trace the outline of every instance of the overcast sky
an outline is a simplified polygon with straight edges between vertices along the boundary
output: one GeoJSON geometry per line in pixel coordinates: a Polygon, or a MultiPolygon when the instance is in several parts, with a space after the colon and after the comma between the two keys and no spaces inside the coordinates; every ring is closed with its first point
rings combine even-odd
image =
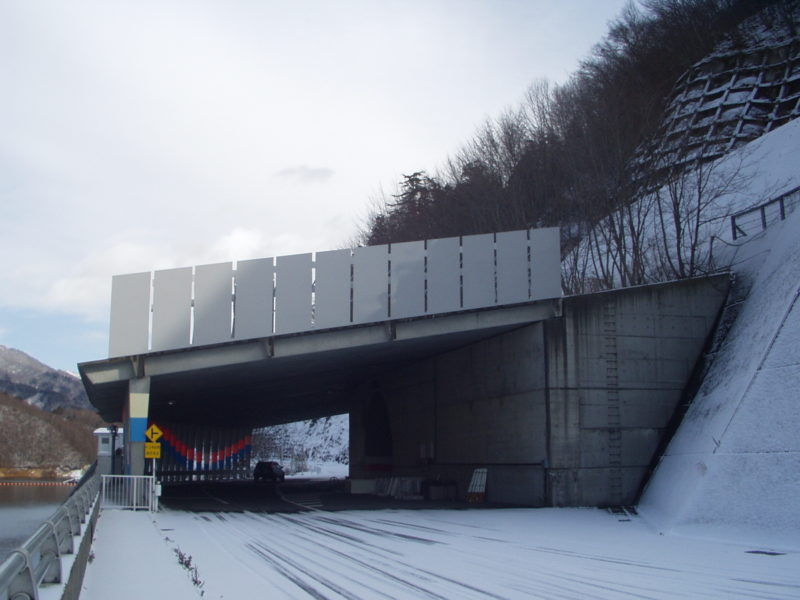
{"type": "Polygon", "coordinates": [[[57,368],[75,371],[77,362],[106,358],[110,281],[113,274],[336,248],[346,246],[379,189],[391,193],[401,174],[423,169],[435,171],[484,121],[517,104],[535,79],[563,82],[600,39],[625,0],[376,0],[368,1],[178,0],[94,1],[0,0],[0,344],[20,349],[57,368]]]}

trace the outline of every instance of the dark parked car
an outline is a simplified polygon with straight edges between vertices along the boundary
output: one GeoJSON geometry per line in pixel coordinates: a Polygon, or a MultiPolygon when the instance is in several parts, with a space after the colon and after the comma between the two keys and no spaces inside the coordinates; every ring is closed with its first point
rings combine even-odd
{"type": "Polygon", "coordinates": [[[253,475],[255,481],[263,480],[268,481],[285,481],[285,475],[283,469],[280,464],[274,461],[260,461],[256,464],[253,475]]]}

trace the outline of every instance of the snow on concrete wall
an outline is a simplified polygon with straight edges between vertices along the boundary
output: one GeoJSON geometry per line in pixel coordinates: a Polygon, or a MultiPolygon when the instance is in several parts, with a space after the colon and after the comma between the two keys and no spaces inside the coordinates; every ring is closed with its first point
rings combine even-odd
{"type": "Polygon", "coordinates": [[[690,534],[700,526],[719,537],[745,536],[749,539],[800,546],[800,366],[800,211],[733,250],[733,267],[741,289],[750,289],[730,330],[718,350],[701,387],[642,498],[639,511],[661,529],[690,534]]]}

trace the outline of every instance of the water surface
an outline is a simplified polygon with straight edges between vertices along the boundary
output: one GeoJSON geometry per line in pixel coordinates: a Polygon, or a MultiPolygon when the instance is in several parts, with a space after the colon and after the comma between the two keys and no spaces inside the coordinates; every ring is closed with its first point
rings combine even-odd
{"type": "Polygon", "coordinates": [[[0,486],[0,563],[4,560],[9,552],[18,546],[30,536],[45,519],[49,518],[58,507],[69,495],[74,487],[61,485],[44,486],[40,485],[10,485],[4,481],[0,486]]]}

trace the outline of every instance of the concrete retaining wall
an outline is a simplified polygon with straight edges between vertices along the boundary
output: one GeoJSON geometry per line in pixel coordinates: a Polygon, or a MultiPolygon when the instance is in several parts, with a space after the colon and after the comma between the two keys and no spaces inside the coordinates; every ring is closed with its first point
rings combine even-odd
{"type": "Polygon", "coordinates": [[[711,331],[728,290],[729,280],[726,275],[713,278],[682,281],[564,299],[563,318],[546,321],[549,408],[550,406],[549,504],[559,506],[633,504],[637,494],[706,340],[711,331]]]}
{"type": "Polygon", "coordinates": [[[534,506],[589,506],[633,503],[726,294],[729,279],[725,276],[657,285],[564,299],[561,317],[534,324],[406,366],[360,387],[351,412],[351,476],[356,479],[393,475],[457,482],[458,495],[464,496],[474,467],[488,467],[487,499],[492,502],[534,506]],[[363,442],[369,428],[365,418],[368,404],[383,403],[389,423],[391,455],[368,456],[363,442]]]}

